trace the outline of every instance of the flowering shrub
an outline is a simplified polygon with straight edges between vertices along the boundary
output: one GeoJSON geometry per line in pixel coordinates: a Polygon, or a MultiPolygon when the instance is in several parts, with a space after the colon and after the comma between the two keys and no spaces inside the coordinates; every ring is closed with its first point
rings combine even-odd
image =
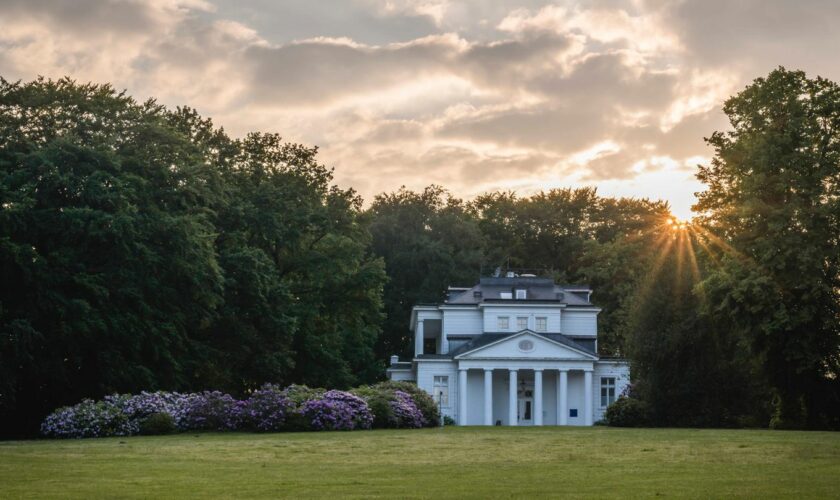
{"type": "Polygon", "coordinates": [[[283,390],[283,394],[288,398],[294,407],[298,408],[308,401],[313,399],[317,399],[323,396],[326,391],[324,389],[312,388],[303,385],[291,384],[283,390]]]}
{"type": "Polygon", "coordinates": [[[178,400],[175,406],[173,416],[178,428],[184,430],[235,430],[239,428],[242,421],[244,402],[238,400],[227,394],[217,391],[204,391],[206,392],[187,394],[178,400]]]}
{"type": "Polygon", "coordinates": [[[394,423],[396,427],[419,428],[423,427],[426,423],[426,419],[422,413],[418,408],[409,394],[397,389],[394,393],[395,398],[389,403],[394,416],[394,423]]]}
{"type": "Polygon", "coordinates": [[[306,401],[298,411],[307,418],[313,430],[339,430],[370,429],[373,421],[373,416],[367,404],[363,399],[344,391],[331,390],[326,392],[322,397],[306,401]]]}
{"type": "Polygon", "coordinates": [[[104,398],[105,401],[111,401],[118,406],[121,410],[129,419],[136,420],[141,420],[151,415],[159,413],[166,413],[173,416],[177,413],[179,407],[183,406],[186,396],[180,393],[159,391],[157,392],[148,392],[144,391],[136,395],[111,395],[104,398]]]}
{"type": "Polygon", "coordinates": [[[353,389],[352,393],[365,400],[373,414],[373,428],[415,428],[425,426],[426,418],[416,404],[411,394],[382,383],[369,386],[365,386],[353,389]]]}
{"type": "Polygon", "coordinates": [[[250,398],[245,402],[242,411],[243,423],[252,429],[260,431],[277,431],[283,428],[286,420],[286,416],[294,405],[277,385],[267,384],[251,394],[250,398]]]}
{"type": "Polygon", "coordinates": [[[424,426],[435,427],[440,425],[441,419],[438,406],[433,399],[432,396],[412,382],[400,381],[385,381],[377,384],[373,387],[405,392],[411,397],[414,404],[422,414],[425,420],[424,426]]]}
{"type": "Polygon", "coordinates": [[[137,433],[139,429],[138,421],[131,421],[120,409],[114,400],[94,402],[93,400],[85,399],[79,404],[69,407],[60,408],[48,416],[42,424],[41,429],[42,434],[49,437],[68,438],[100,437],[111,436],[125,436],[137,433]]]}
{"type": "Polygon", "coordinates": [[[342,430],[369,429],[374,426],[416,428],[440,421],[434,403],[426,393],[411,384],[386,382],[355,389],[355,393],[333,390],[327,391],[294,385],[281,389],[278,385],[266,384],[243,401],[218,391],[207,391],[198,393],[154,392],[142,392],[136,395],[116,394],[107,396],[100,401],[84,400],[77,405],[58,409],[48,416],[41,425],[41,433],[47,437],[68,438],[119,436],[168,433],[174,430],[186,431],[203,430],[229,431],[245,428],[261,431],[296,430],[342,430]]]}

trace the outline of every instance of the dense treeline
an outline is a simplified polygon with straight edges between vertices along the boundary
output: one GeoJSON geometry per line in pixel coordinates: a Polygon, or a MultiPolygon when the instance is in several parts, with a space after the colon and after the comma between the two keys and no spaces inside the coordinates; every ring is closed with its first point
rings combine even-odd
{"type": "Polygon", "coordinates": [[[778,69],[725,103],[733,131],[710,136],[716,158],[697,175],[707,186],[696,206],[701,216],[690,224],[675,223],[665,202],[601,197],[592,189],[558,189],[527,196],[500,191],[461,201],[435,185],[417,193],[405,189],[377,196],[366,210],[354,192],[333,186],[331,172],[318,162],[316,149],[282,142],[278,136],[259,133],[235,140],[188,108],[168,109],[153,102],[139,103],[107,86],[80,85],[70,81],[0,82],[0,259],[0,415],[3,435],[28,430],[56,406],[113,392],[219,389],[242,395],[266,382],[344,388],[381,379],[388,354],[410,354],[408,319],[412,304],[442,300],[446,285],[470,285],[497,265],[544,270],[560,282],[590,284],[600,307],[600,354],[627,356],[632,360],[634,408],[652,425],[840,427],[840,242],[840,93],[832,82],[778,69]]]}
{"type": "Polygon", "coordinates": [[[354,193],[331,186],[331,172],[316,161],[316,149],[282,142],[278,136],[260,133],[234,140],[189,109],[169,110],[153,102],[139,103],[109,87],[40,80],[25,84],[0,82],[0,198],[0,267],[4,281],[0,297],[0,410],[3,433],[34,429],[45,414],[57,406],[117,391],[218,389],[238,393],[266,383],[296,381],[317,386],[344,387],[375,378],[379,372],[373,348],[380,333],[382,288],[386,279],[381,260],[371,253],[369,232],[361,222],[361,201],[354,193]]]}
{"type": "Polygon", "coordinates": [[[447,285],[473,286],[482,272],[492,272],[497,265],[538,270],[550,273],[560,283],[586,282],[595,288],[594,300],[605,309],[599,318],[600,348],[603,354],[620,355],[624,350],[623,330],[626,321],[625,310],[635,284],[643,273],[658,229],[669,216],[668,204],[658,201],[598,197],[594,188],[557,189],[527,197],[519,197],[514,193],[490,193],[467,202],[452,197],[443,188],[432,186],[420,193],[404,190],[376,197],[368,213],[375,252],[384,258],[389,279],[384,297],[386,321],[379,352],[382,356],[395,353],[408,356],[413,346],[408,329],[410,309],[416,303],[441,301],[447,285]]]}

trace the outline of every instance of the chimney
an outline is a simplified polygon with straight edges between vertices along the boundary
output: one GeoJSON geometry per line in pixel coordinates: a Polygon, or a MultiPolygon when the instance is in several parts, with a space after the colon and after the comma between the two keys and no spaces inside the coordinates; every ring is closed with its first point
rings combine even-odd
{"type": "Polygon", "coordinates": [[[390,364],[393,365],[398,363],[399,361],[399,357],[396,355],[392,355],[390,358],[390,364]]]}

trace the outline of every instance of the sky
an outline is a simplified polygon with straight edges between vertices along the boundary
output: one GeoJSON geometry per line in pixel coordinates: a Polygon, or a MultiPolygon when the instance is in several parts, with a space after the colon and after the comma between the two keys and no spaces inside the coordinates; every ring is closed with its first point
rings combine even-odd
{"type": "Polygon", "coordinates": [[[190,105],[237,137],[252,131],[279,132],[286,140],[319,146],[321,162],[334,168],[337,185],[355,188],[369,203],[376,194],[406,187],[417,190],[434,183],[465,199],[492,190],[513,190],[522,195],[557,187],[595,186],[602,195],[667,199],[676,215],[688,219],[695,192],[704,189],[694,176],[698,164],[706,164],[713,153],[703,140],[714,131],[728,129],[722,101],[779,65],[840,81],[840,2],[833,0],[788,1],[774,0],[608,0],[587,2],[411,0],[1,0],[0,5],[0,75],[8,80],[69,76],[80,81],[109,82],[140,100],[153,97],[165,105],[190,105]]]}

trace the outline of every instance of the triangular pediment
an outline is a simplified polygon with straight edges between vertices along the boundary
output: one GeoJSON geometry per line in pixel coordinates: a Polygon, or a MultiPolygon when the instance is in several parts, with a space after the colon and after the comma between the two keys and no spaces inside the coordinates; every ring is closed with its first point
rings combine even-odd
{"type": "Polygon", "coordinates": [[[598,360],[597,356],[581,348],[576,347],[570,340],[556,340],[548,338],[528,330],[517,333],[459,354],[454,358],[459,359],[547,359],[570,360],[598,360]]]}

